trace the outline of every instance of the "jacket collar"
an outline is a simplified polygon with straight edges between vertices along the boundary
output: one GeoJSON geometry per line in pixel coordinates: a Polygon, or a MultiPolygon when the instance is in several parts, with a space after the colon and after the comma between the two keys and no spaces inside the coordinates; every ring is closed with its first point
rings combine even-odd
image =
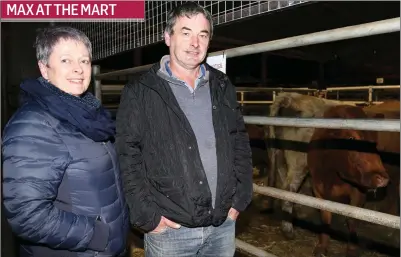
{"type": "MultiPolygon", "coordinates": [[[[160,93],[162,93],[166,91],[166,87],[167,83],[164,83],[164,89],[161,87],[160,82],[160,78],[157,74],[157,73],[160,69],[160,62],[157,62],[152,66],[146,74],[151,76],[141,76],[139,83],[160,93]]],[[[225,83],[226,83],[228,79],[227,75],[217,70],[205,62],[204,64],[203,64],[206,70],[209,74],[209,79],[211,90],[213,86],[214,87],[218,86],[224,89],[225,89],[225,83]]]]}
{"type": "MultiPolygon", "coordinates": [[[[185,123],[186,118],[185,115],[180,108],[178,103],[173,93],[171,88],[166,80],[162,79],[157,73],[160,68],[160,62],[156,62],[146,73],[140,77],[139,82],[140,86],[144,86],[158,93],[162,99],[174,112],[178,116],[181,121],[185,123]]],[[[217,105],[220,100],[222,95],[226,88],[226,83],[228,79],[226,75],[205,63],[205,67],[209,74],[209,85],[211,94],[211,101],[213,105],[217,105]]]]}

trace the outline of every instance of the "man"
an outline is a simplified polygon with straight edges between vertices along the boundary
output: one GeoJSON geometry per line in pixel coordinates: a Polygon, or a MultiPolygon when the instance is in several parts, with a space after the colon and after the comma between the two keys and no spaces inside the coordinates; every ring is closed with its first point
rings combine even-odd
{"type": "Polygon", "coordinates": [[[252,171],[251,150],[242,115],[237,102],[235,89],[225,74],[204,63],[213,30],[211,14],[195,3],[185,3],[169,13],[164,35],[166,44],[169,48],[170,55],[165,56],[135,82],[127,84],[123,90],[117,117],[117,134],[116,143],[120,158],[124,188],[133,225],[145,231],[145,256],[179,257],[184,256],[233,256],[235,251],[235,221],[239,213],[245,210],[252,198],[252,171]]]}

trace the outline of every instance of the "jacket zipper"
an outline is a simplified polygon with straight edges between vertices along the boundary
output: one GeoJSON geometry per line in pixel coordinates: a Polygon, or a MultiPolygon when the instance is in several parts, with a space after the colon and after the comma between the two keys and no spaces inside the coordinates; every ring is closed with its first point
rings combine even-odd
{"type": "MultiPolygon", "coordinates": [[[[122,219],[123,224],[124,224],[126,217],[124,214],[124,209],[125,209],[122,201],[122,197],[120,193],[121,191],[120,184],[119,186],[119,181],[115,172],[113,172],[115,178],[115,182],[117,190],[117,194],[119,198],[119,203],[123,212],[123,216],[122,219]]],[[[102,142],[102,144],[105,148],[108,153],[109,157],[110,156],[113,166],[113,167],[117,167],[113,159],[113,157],[108,148],[105,142],[102,142]]],[[[98,255],[98,251],[95,255],[95,257],[98,255]]]]}
{"type": "MultiPolygon", "coordinates": [[[[124,212],[124,208],[125,209],[122,202],[122,198],[120,193],[121,187],[120,189],[119,181],[115,172],[113,172],[115,178],[115,182],[117,190],[117,194],[119,198],[119,203],[123,212],[124,212]]],[[[105,142],[100,143],[104,146],[107,152],[110,157],[114,168],[117,167],[113,159],[113,155],[110,152],[105,142]]],[[[99,252],[95,252],[95,257],[99,255],[99,252]]],[[[124,224],[125,220],[125,216],[123,216],[123,219],[122,221],[124,224]]],[[[101,220],[101,216],[98,216],[100,220],[101,220]]]]}

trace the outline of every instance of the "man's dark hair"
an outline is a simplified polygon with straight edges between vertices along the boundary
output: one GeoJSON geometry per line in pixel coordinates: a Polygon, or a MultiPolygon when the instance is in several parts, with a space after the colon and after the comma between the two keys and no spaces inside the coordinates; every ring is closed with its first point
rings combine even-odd
{"type": "Polygon", "coordinates": [[[210,38],[212,38],[213,34],[213,20],[211,14],[204,8],[197,3],[195,2],[191,2],[191,1],[183,4],[173,9],[168,13],[165,30],[170,36],[174,33],[173,28],[175,24],[178,17],[182,17],[185,16],[189,18],[190,18],[199,14],[203,14],[205,18],[209,21],[210,29],[210,38]]]}

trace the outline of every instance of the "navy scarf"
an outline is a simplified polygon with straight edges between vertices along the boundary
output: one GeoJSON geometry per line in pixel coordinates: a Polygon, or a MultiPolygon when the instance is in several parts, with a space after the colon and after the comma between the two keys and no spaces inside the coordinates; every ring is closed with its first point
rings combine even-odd
{"type": "Polygon", "coordinates": [[[96,142],[100,142],[114,139],[115,131],[115,123],[109,112],[102,107],[99,100],[94,97],[94,95],[89,92],[84,93],[81,97],[73,96],[64,92],[48,82],[42,77],[37,78],[39,79],[29,79],[24,81],[20,86],[22,90],[21,102],[36,101],[52,115],[62,121],[66,121],[78,128],[82,133],[96,142]]]}

